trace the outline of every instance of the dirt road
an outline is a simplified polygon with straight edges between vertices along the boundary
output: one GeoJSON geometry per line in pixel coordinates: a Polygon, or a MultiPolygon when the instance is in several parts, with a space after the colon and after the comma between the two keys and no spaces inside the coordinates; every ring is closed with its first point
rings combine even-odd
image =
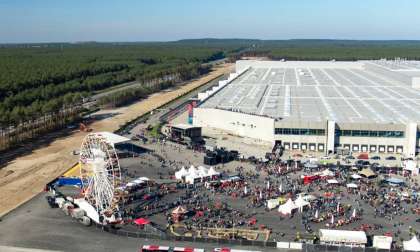
{"type": "MultiPolygon", "coordinates": [[[[83,138],[88,133],[82,132],[76,132],[73,134],[56,140],[46,147],[40,148],[25,156],[19,157],[0,170],[0,217],[4,215],[29,200],[42,191],[46,183],[47,183],[67,170],[73,164],[77,161],[78,157],[71,154],[71,152],[79,147],[83,138]]],[[[126,107],[120,109],[120,114],[91,124],[94,131],[115,131],[123,124],[148,112],[204,84],[218,75],[232,71],[232,64],[217,67],[213,72],[197,80],[191,82],[183,86],[171,91],[163,91],[153,95],[148,98],[126,107]]]]}

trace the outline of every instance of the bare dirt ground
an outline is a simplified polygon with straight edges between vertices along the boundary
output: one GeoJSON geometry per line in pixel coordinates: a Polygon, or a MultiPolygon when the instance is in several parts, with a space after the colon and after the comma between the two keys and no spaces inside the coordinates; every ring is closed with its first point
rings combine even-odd
{"type": "MultiPolygon", "coordinates": [[[[73,164],[77,161],[78,157],[71,154],[72,151],[80,146],[83,138],[87,133],[76,131],[71,135],[55,140],[45,147],[35,150],[30,154],[17,158],[0,170],[0,217],[4,215],[35,196],[42,191],[46,183],[52,180],[64,172],[73,164]]],[[[122,125],[127,122],[153,110],[167,102],[176,98],[202,85],[221,74],[231,72],[233,64],[226,64],[216,68],[209,74],[171,91],[162,91],[136,103],[120,109],[118,115],[94,122],[89,126],[95,131],[115,131],[122,125]]]]}

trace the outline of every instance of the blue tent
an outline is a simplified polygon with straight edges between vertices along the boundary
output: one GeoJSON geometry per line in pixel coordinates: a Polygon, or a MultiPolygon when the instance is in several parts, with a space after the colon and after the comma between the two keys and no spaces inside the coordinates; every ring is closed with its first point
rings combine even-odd
{"type": "Polygon", "coordinates": [[[56,185],[59,186],[66,186],[70,185],[77,186],[81,187],[82,183],[80,178],[75,178],[61,177],[56,181],[56,185]]]}

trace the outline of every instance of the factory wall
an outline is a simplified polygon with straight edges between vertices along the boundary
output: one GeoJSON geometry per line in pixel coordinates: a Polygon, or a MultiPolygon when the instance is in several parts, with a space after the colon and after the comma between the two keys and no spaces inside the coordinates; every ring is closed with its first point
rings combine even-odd
{"type": "Polygon", "coordinates": [[[274,143],[274,119],[266,117],[251,115],[235,112],[217,109],[207,108],[201,108],[194,108],[193,123],[194,126],[217,128],[238,136],[253,138],[274,143]]]}
{"type": "Polygon", "coordinates": [[[339,147],[355,152],[388,153],[402,153],[408,156],[413,156],[416,151],[416,146],[420,145],[417,136],[417,123],[412,123],[407,125],[397,124],[388,124],[384,125],[374,124],[353,124],[349,123],[341,124],[337,124],[334,122],[316,122],[280,121],[272,118],[247,114],[231,111],[209,108],[199,108],[194,108],[194,113],[193,122],[194,126],[216,128],[237,136],[247,137],[269,142],[281,141],[282,146],[286,149],[295,150],[307,150],[328,153],[339,147]],[[398,131],[404,131],[404,137],[373,137],[351,136],[337,136],[335,130],[398,131]],[[318,130],[316,134],[308,135],[302,134],[298,135],[294,134],[280,134],[274,129],[299,129],[304,131],[314,129],[318,130]]]}

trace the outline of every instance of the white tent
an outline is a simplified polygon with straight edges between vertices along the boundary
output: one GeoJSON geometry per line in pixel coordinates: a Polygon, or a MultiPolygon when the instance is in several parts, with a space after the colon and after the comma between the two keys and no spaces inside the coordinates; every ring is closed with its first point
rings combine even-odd
{"type": "Polygon", "coordinates": [[[403,241],[403,246],[404,250],[415,251],[420,251],[420,243],[417,238],[416,236],[413,236],[411,240],[407,241],[403,241]]]}
{"type": "Polygon", "coordinates": [[[326,170],[322,171],[320,175],[323,176],[331,177],[335,175],[334,172],[333,172],[328,169],[324,169],[326,170]]]}
{"type": "Polygon", "coordinates": [[[195,168],[192,164],[188,170],[188,175],[195,175],[193,176],[197,175],[198,172],[196,168],[195,168]]]}
{"type": "Polygon", "coordinates": [[[195,179],[200,178],[202,177],[198,176],[198,174],[188,174],[185,178],[185,182],[189,184],[194,184],[195,180],[195,179]]]}
{"type": "Polygon", "coordinates": [[[353,174],[352,173],[351,178],[356,179],[360,179],[363,177],[357,174],[353,174]]]}
{"type": "Polygon", "coordinates": [[[211,176],[220,175],[220,173],[216,171],[215,170],[213,167],[210,167],[208,171],[208,175],[211,176]]]}
{"type": "Polygon", "coordinates": [[[130,141],[130,139],[126,137],[109,132],[96,132],[95,134],[105,137],[108,142],[113,146],[116,144],[124,142],[130,141]]]}
{"type": "Polygon", "coordinates": [[[179,171],[175,172],[175,178],[177,179],[181,179],[189,174],[187,170],[186,170],[184,166],[182,166],[182,167],[179,171]]]}
{"type": "Polygon", "coordinates": [[[208,169],[202,166],[199,166],[198,169],[198,174],[200,177],[204,177],[209,176],[208,173],[208,169]]]}
{"type": "Polygon", "coordinates": [[[338,184],[338,181],[334,179],[331,179],[326,181],[330,184],[338,184]]]}
{"type": "Polygon", "coordinates": [[[373,247],[379,249],[384,249],[389,250],[391,249],[391,245],[393,240],[393,238],[388,236],[381,236],[375,235],[373,238],[373,247]]]}
{"type": "Polygon", "coordinates": [[[287,202],[284,204],[279,206],[278,211],[279,212],[282,214],[287,215],[287,214],[291,214],[293,210],[298,208],[293,201],[289,198],[287,202]]]}
{"type": "Polygon", "coordinates": [[[294,201],[295,205],[299,208],[302,208],[309,205],[310,203],[306,201],[301,197],[299,197],[294,201]]]}
{"type": "Polygon", "coordinates": [[[338,230],[323,229],[319,229],[319,235],[321,244],[334,244],[341,243],[344,245],[356,246],[360,246],[364,247],[367,242],[367,237],[365,232],[361,231],[338,230]]]}
{"type": "Polygon", "coordinates": [[[348,189],[349,188],[358,188],[358,185],[354,183],[350,183],[346,185],[348,189]]]}
{"type": "Polygon", "coordinates": [[[267,208],[271,210],[272,209],[276,208],[279,204],[279,200],[277,199],[269,199],[271,200],[267,200],[267,208]]]}
{"type": "Polygon", "coordinates": [[[313,195],[304,193],[300,193],[299,195],[298,193],[298,198],[302,198],[304,200],[309,202],[314,200],[317,198],[313,195]]]}
{"type": "Polygon", "coordinates": [[[138,177],[140,178],[136,179],[133,181],[132,182],[136,184],[142,184],[146,182],[147,181],[148,181],[150,180],[146,177],[138,177]]]}

